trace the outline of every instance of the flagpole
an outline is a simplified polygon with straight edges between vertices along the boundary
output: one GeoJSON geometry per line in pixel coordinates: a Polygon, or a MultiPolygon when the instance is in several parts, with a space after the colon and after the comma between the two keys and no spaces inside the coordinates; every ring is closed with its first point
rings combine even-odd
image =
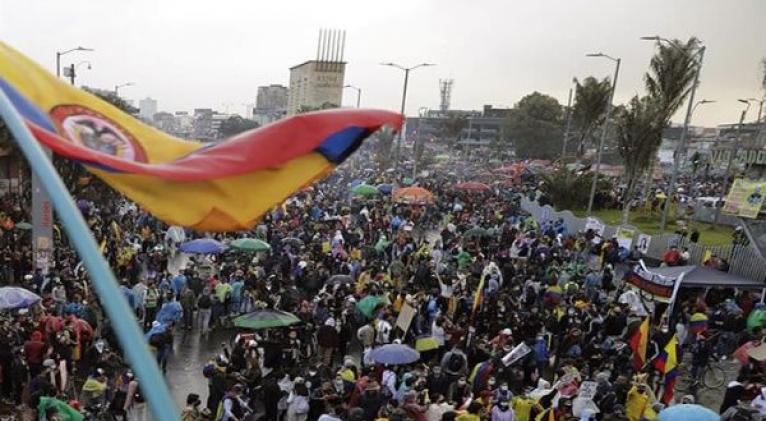
{"type": "Polygon", "coordinates": [[[113,274],[101,254],[91,233],[62,180],[43,150],[3,90],[0,88],[0,114],[30,166],[34,176],[38,177],[78,254],[86,266],[94,287],[131,366],[137,375],[142,392],[148,402],[154,418],[159,421],[174,421],[178,420],[173,398],[140,330],[133,313],[119,289],[113,274]]]}

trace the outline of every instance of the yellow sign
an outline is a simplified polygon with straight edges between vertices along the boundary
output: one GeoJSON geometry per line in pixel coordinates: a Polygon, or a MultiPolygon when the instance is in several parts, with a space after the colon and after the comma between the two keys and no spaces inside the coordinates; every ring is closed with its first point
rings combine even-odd
{"type": "Polygon", "coordinates": [[[735,179],[728,193],[725,203],[722,209],[724,213],[745,218],[757,218],[762,206],[764,190],[766,187],[766,181],[747,181],[743,179],[735,179]]]}

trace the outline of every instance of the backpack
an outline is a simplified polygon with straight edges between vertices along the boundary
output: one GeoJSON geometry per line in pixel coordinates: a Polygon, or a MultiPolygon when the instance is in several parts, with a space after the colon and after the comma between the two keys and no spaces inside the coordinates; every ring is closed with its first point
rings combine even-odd
{"type": "Polygon", "coordinates": [[[463,358],[459,354],[455,353],[451,353],[447,363],[447,369],[454,373],[459,372],[463,367],[463,358]]]}
{"type": "Polygon", "coordinates": [[[202,295],[199,300],[198,303],[198,307],[201,309],[207,309],[211,308],[212,303],[211,299],[209,295],[202,295]]]}

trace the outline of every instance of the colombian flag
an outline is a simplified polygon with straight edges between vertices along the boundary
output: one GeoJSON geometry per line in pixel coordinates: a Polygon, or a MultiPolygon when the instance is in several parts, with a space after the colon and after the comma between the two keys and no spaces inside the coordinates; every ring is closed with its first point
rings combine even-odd
{"type": "Polygon", "coordinates": [[[400,129],[404,118],[398,113],[370,110],[332,110],[295,116],[233,137],[221,143],[207,144],[175,138],[144,124],[95,96],[64,83],[12,48],[0,41],[0,87],[13,103],[39,141],[58,154],[81,163],[107,183],[170,225],[182,225],[202,231],[224,231],[248,229],[269,209],[285,200],[288,196],[327,174],[353,152],[366,137],[385,125],[400,129]]]}
{"type": "Polygon", "coordinates": [[[674,334],[673,336],[657,358],[655,360],[653,364],[656,369],[664,374],[664,388],[661,400],[666,406],[673,399],[675,383],[678,372],[678,343],[677,338],[674,334]]]}
{"type": "Polygon", "coordinates": [[[641,370],[646,362],[646,357],[649,335],[649,317],[643,319],[639,327],[630,339],[629,344],[633,352],[633,363],[634,369],[638,372],[641,370]]]}
{"type": "Polygon", "coordinates": [[[475,394],[484,389],[490,376],[494,369],[494,364],[489,360],[480,363],[475,365],[468,379],[471,384],[475,394]]]}
{"type": "Polygon", "coordinates": [[[697,313],[692,314],[689,320],[690,320],[689,327],[689,331],[693,334],[697,334],[706,331],[708,327],[708,318],[706,314],[699,312],[695,312],[697,313]]]}

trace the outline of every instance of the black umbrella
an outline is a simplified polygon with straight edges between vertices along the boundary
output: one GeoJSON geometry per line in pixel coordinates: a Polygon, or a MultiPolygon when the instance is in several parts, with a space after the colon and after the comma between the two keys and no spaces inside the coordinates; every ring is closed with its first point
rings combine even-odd
{"type": "Polygon", "coordinates": [[[332,276],[327,280],[326,284],[348,284],[353,283],[353,278],[348,275],[338,274],[332,276]]]}

